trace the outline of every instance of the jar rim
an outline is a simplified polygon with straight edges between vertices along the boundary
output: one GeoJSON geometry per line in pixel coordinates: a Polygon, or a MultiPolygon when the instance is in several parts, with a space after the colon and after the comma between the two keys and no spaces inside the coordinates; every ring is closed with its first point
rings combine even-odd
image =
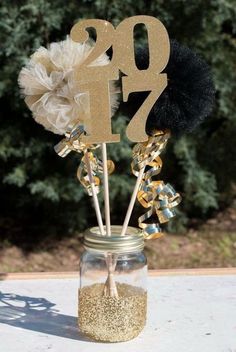
{"type": "Polygon", "coordinates": [[[135,252],[139,252],[143,250],[144,246],[144,238],[142,233],[140,229],[132,227],[128,227],[127,230],[126,235],[122,236],[121,235],[122,226],[117,225],[113,225],[111,228],[111,236],[102,236],[100,232],[99,227],[93,227],[87,230],[84,235],[83,244],[84,248],[91,251],[101,252],[122,253],[135,252]]]}

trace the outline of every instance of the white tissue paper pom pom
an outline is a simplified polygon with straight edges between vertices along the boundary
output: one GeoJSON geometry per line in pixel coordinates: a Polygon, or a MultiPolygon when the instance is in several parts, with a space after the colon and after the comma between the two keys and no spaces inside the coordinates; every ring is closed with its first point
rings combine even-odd
{"type": "MultiPolygon", "coordinates": [[[[33,54],[27,64],[21,71],[19,75],[18,82],[27,105],[32,112],[34,119],[48,130],[60,135],[65,134],[68,128],[73,126],[77,123],[83,123],[86,118],[89,118],[89,95],[79,90],[79,85],[74,76],[74,69],[78,70],[79,66],[84,62],[93,48],[93,44],[84,43],[82,44],[75,42],[68,36],[66,40],[56,43],[51,43],[48,49],[41,47],[33,54]]],[[[117,89],[114,83],[110,82],[111,113],[114,114],[118,106],[118,98],[117,89]]],[[[92,63],[92,66],[103,66],[109,64],[109,57],[105,54],[103,54],[92,63]]]]}

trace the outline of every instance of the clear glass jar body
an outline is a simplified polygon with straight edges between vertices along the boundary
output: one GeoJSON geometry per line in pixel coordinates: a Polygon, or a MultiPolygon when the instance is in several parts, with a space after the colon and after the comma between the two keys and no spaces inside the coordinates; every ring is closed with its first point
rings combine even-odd
{"type": "Polygon", "coordinates": [[[135,250],[123,252],[121,247],[120,251],[115,253],[97,250],[95,251],[87,248],[82,255],[80,262],[79,314],[79,327],[81,332],[93,339],[98,341],[117,342],[129,340],[136,337],[141,332],[144,327],[146,322],[147,302],[147,260],[142,250],[135,250]]]}

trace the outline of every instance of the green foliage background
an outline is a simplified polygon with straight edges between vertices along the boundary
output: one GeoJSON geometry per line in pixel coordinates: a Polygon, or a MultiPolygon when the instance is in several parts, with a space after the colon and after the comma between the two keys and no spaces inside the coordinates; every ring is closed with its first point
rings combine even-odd
{"type": "MultiPolygon", "coordinates": [[[[153,1],[143,0],[88,0],[74,1],[21,0],[14,1],[2,0],[0,6],[0,130],[0,184],[1,199],[0,232],[11,239],[35,238],[49,234],[61,235],[85,228],[96,223],[88,197],[76,179],[76,169],[80,158],[73,154],[62,160],[55,154],[53,147],[60,138],[45,130],[34,122],[31,115],[20,96],[17,81],[18,73],[28,57],[41,45],[46,46],[49,42],[63,40],[75,22],[83,18],[100,18],[109,20],[115,25],[126,17],[141,14],[156,16],[165,24],[171,37],[187,45],[203,56],[212,67],[217,94],[216,106],[210,118],[193,134],[185,136],[177,140],[172,140],[164,157],[163,179],[174,185],[176,189],[182,193],[183,199],[182,204],[179,208],[179,216],[171,224],[172,230],[178,230],[190,224],[192,219],[205,219],[218,209],[226,207],[233,201],[236,172],[235,144],[236,126],[236,111],[235,107],[236,95],[236,0],[157,0],[153,1]]],[[[121,110],[113,120],[113,129],[122,133],[122,142],[109,148],[109,155],[117,164],[117,171],[110,179],[112,213],[113,223],[121,223],[135,179],[130,175],[131,147],[124,133],[127,121],[121,110]]],[[[132,220],[134,225],[141,209],[137,208],[132,220]]],[[[144,38],[139,37],[140,44],[144,38]]]]}

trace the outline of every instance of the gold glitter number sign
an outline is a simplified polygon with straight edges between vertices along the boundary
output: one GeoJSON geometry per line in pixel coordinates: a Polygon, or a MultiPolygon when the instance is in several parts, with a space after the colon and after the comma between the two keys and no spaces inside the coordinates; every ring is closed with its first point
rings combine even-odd
{"type": "Polygon", "coordinates": [[[153,17],[140,15],[128,18],[121,22],[116,29],[116,40],[113,45],[116,56],[116,59],[119,63],[119,67],[122,72],[126,74],[122,79],[123,100],[127,102],[130,92],[150,91],[148,96],[131,120],[126,130],[127,137],[132,141],[137,142],[142,142],[148,139],[145,129],[147,117],[153,105],[167,85],[167,74],[160,73],[164,69],[168,62],[170,50],[169,38],[165,27],[159,20],[153,17]],[[148,35],[149,55],[149,65],[147,69],[143,70],[139,70],[136,65],[135,58],[133,36],[134,27],[138,24],[144,24],[147,30],[148,35]]]}
{"type": "Polygon", "coordinates": [[[154,104],[167,85],[167,75],[162,72],[166,65],[169,59],[170,47],[168,34],[163,24],[157,19],[153,17],[140,15],[124,19],[115,30],[111,23],[104,20],[95,19],[83,20],[73,26],[71,33],[71,37],[74,41],[82,43],[89,39],[89,34],[87,29],[93,27],[96,31],[97,37],[95,45],[92,51],[76,74],[80,89],[89,92],[90,100],[90,117],[89,122],[86,128],[87,135],[82,137],[85,143],[119,142],[119,135],[112,133],[110,113],[110,105],[109,80],[114,80],[118,79],[119,68],[125,75],[122,79],[123,100],[127,102],[130,92],[150,91],[148,96],[131,120],[127,127],[126,134],[131,141],[138,142],[142,142],[148,139],[145,129],[147,117],[154,104]],[[145,24],[148,35],[149,57],[149,65],[147,69],[143,70],[138,69],[135,62],[134,43],[134,27],[139,24],[145,24]],[[107,51],[112,45],[113,53],[112,60],[107,65],[101,66],[93,65],[94,61],[107,51]]]}
{"type": "Polygon", "coordinates": [[[76,72],[76,79],[78,80],[80,90],[89,92],[90,106],[90,114],[91,118],[87,121],[86,128],[87,135],[82,137],[82,142],[89,144],[108,142],[120,142],[120,134],[112,134],[111,121],[110,95],[109,88],[109,80],[118,80],[118,67],[111,62],[103,66],[99,66],[93,65],[94,61],[98,59],[103,54],[111,47],[114,36],[115,30],[111,23],[104,20],[94,19],[90,19],[88,20],[83,20],[74,25],[71,31],[71,36],[72,40],[82,43],[89,39],[89,34],[87,30],[92,27],[96,30],[97,39],[93,49],[82,65],[76,72]]]}
{"type": "Polygon", "coordinates": [[[118,67],[113,62],[110,62],[106,65],[97,67],[96,65],[93,66],[94,61],[96,60],[110,48],[113,44],[115,33],[115,29],[111,23],[107,21],[98,19],[89,19],[87,20],[83,20],[79,22],[72,27],[70,35],[72,39],[76,42],[85,43],[89,38],[89,32],[86,30],[93,27],[96,31],[96,40],[95,45],[88,56],[83,63],[82,68],[80,65],[80,70],[77,71],[76,75],[80,80],[85,81],[91,80],[95,81],[100,79],[104,75],[109,79],[113,79],[112,76],[117,76],[118,72],[118,67]],[[97,76],[94,76],[95,70],[97,76]]]}

